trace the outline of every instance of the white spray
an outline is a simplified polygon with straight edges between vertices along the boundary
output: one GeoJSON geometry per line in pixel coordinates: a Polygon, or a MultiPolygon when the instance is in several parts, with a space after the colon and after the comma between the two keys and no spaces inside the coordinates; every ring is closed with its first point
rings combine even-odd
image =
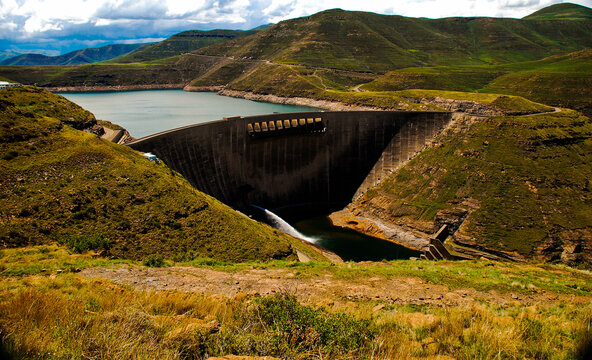
{"type": "Polygon", "coordinates": [[[315,243],[317,239],[307,236],[301,233],[287,222],[272,212],[266,209],[256,206],[258,208],[264,211],[265,215],[271,226],[289,235],[306,241],[311,243],[315,243]]]}

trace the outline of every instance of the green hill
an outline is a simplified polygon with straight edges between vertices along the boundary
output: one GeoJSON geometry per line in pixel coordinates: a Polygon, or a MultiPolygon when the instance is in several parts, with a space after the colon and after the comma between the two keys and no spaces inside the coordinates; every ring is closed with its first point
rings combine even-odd
{"type": "Polygon", "coordinates": [[[118,58],[112,61],[118,63],[126,63],[151,61],[179,55],[190,52],[197,49],[236,38],[250,35],[257,32],[257,30],[244,31],[236,30],[217,30],[205,31],[193,30],[183,32],[172,36],[165,40],[151,45],[145,48],[118,58]]]}
{"type": "Polygon", "coordinates": [[[592,19],[592,9],[584,6],[570,3],[562,3],[549,6],[523,18],[527,20],[588,20],[592,19]]]}
{"type": "Polygon", "coordinates": [[[89,48],[77,50],[69,53],[57,56],[48,56],[40,54],[24,54],[9,58],[1,62],[0,65],[14,65],[27,66],[50,65],[73,65],[88,64],[112,59],[147,46],[147,44],[113,44],[97,48],[89,48]]]}
{"type": "Polygon", "coordinates": [[[592,46],[592,21],[565,22],[560,24],[547,21],[537,22],[512,19],[488,18],[455,18],[435,19],[411,18],[335,9],[326,11],[307,17],[284,21],[247,38],[233,40],[198,50],[197,53],[269,60],[280,63],[296,64],[345,70],[366,71],[377,73],[413,66],[465,64],[496,64],[539,59],[555,54],[565,53],[592,46]]]}
{"type": "Polygon", "coordinates": [[[492,66],[456,66],[418,67],[402,69],[390,72],[372,81],[361,86],[361,89],[371,91],[395,91],[407,89],[422,89],[463,91],[506,94],[522,96],[532,100],[552,105],[573,108],[592,116],[592,105],[588,90],[592,85],[592,49],[586,49],[565,55],[549,57],[541,60],[492,66]]]}
{"type": "Polygon", "coordinates": [[[565,110],[560,112],[529,116],[495,117],[480,121],[469,121],[442,135],[437,140],[438,145],[424,151],[354,204],[352,211],[377,216],[385,221],[415,227],[430,234],[444,224],[460,229],[447,243],[466,248],[485,250],[499,255],[501,251],[515,258],[536,258],[547,261],[555,260],[592,263],[592,166],[592,121],[575,111],[565,110]]]}
{"type": "Polygon", "coordinates": [[[160,254],[167,258],[183,260],[205,257],[231,261],[279,259],[295,259],[295,247],[303,247],[297,241],[240,215],[218,201],[195,190],[181,177],[163,164],[158,165],[150,162],[129,148],[108,142],[91,133],[77,130],[70,126],[87,129],[95,123],[94,115],[61,97],[29,86],[19,89],[0,90],[0,196],[2,203],[0,210],[0,243],[3,248],[44,243],[56,241],[76,249],[90,249],[105,250],[104,254],[124,258],[141,259],[151,254],[160,254]]]}

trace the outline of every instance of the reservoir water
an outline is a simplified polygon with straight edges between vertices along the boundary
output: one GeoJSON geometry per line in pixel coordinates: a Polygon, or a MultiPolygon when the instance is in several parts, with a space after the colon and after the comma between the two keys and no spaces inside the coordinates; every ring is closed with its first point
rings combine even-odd
{"type": "Polygon", "coordinates": [[[110,121],[127,129],[133,137],[139,138],[159,132],[183,126],[220,119],[224,117],[257,115],[279,112],[319,111],[315,108],[266,103],[220,96],[213,92],[187,92],[180,90],[150,90],[114,92],[61,93],[60,95],[92,112],[97,119],[110,121]]]}
{"type": "Polygon", "coordinates": [[[359,233],[353,230],[333,226],[330,221],[326,216],[319,216],[295,222],[294,226],[298,231],[308,237],[315,238],[314,243],[323,247],[333,252],[341,257],[344,261],[376,261],[402,259],[408,259],[411,257],[419,257],[421,253],[388,241],[372,237],[359,233]]]}

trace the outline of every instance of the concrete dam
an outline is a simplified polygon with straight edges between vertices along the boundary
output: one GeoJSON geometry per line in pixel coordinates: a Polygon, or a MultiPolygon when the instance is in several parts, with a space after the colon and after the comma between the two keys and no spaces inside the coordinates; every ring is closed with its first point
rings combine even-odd
{"type": "Polygon", "coordinates": [[[341,209],[367,189],[373,186],[420,150],[451,121],[452,113],[442,112],[353,111],[349,112],[315,112],[287,113],[231,118],[188,126],[144,137],[128,144],[135,150],[153,153],[170,167],[180,173],[196,188],[243,212],[250,212],[251,204],[263,207],[284,216],[319,214],[341,209]]]}

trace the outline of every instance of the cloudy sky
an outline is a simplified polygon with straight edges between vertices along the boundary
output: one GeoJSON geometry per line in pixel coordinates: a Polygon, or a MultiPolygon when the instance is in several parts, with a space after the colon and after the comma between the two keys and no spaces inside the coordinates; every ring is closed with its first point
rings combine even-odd
{"type": "MultiPolygon", "coordinates": [[[[249,29],[260,25],[312,14],[327,9],[338,8],[417,17],[438,18],[456,16],[483,16],[520,18],[548,5],[565,2],[560,0],[0,0],[0,51],[37,52],[54,55],[86,47],[95,47],[113,43],[130,43],[158,41],[180,31],[192,29],[206,30],[218,28],[231,29],[249,29]]],[[[592,0],[573,0],[569,2],[592,7],[592,0]]]]}

